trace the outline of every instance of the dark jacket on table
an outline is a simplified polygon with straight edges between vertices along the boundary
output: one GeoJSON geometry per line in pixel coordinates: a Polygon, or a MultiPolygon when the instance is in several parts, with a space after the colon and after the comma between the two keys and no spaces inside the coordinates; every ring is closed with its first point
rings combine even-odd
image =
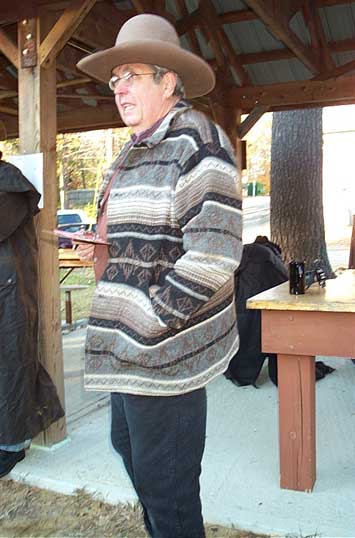
{"type": "Polygon", "coordinates": [[[37,206],[40,196],[33,186],[15,166],[0,160],[0,444],[16,444],[32,438],[63,416],[64,412],[58,398],[55,387],[46,371],[39,362],[38,351],[38,296],[37,292],[38,280],[37,270],[38,252],[33,216],[38,212],[37,206]]]}

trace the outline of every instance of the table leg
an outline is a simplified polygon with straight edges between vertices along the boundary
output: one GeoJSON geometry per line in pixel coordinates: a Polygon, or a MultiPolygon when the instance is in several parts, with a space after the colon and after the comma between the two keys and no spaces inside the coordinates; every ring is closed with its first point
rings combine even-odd
{"type": "Polygon", "coordinates": [[[311,491],[316,478],[316,452],[315,429],[315,361],[313,356],[303,356],[279,354],[278,359],[279,422],[280,477],[280,484],[281,488],[303,491],[311,491]]]}
{"type": "Polygon", "coordinates": [[[66,322],[67,326],[71,326],[72,322],[72,309],[71,294],[71,290],[65,290],[65,304],[66,318],[66,322]]]}

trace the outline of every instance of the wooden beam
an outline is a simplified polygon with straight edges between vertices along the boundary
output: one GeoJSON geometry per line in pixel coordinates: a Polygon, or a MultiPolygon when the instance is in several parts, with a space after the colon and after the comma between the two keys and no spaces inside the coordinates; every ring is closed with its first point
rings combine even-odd
{"type": "MultiPolygon", "coordinates": [[[[293,52],[286,48],[284,49],[277,49],[266,51],[251,53],[240,54],[239,57],[240,62],[245,65],[246,64],[263,63],[271,61],[289,60],[295,58],[295,56],[293,52]]],[[[347,40],[334,41],[327,43],[331,53],[354,51],[355,49],[355,39],[345,39],[347,40]]]]}
{"type": "Polygon", "coordinates": [[[18,112],[17,109],[11,107],[0,105],[0,112],[14,116],[18,116],[18,112]]]}
{"type": "Polygon", "coordinates": [[[78,26],[96,2],[96,0],[71,0],[71,3],[50,31],[40,46],[40,62],[41,66],[48,68],[55,60],[58,55],[75,31],[78,26]]]}
{"type": "Polygon", "coordinates": [[[6,91],[8,90],[0,90],[0,100],[5,99],[16,97],[18,94],[18,92],[14,90],[6,91]]]}
{"type": "Polygon", "coordinates": [[[243,122],[241,122],[237,130],[237,134],[240,139],[243,139],[244,137],[257,122],[263,115],[264,113],[268,111],[268,107],[261,105],[256,105],[243,122]]]}
{"type": "MultiPolygon", "coordinates": [[[[81,77],[81,78],[59,82],[56,84],[57,89],[60,88],[64,88],[74,86],[80,86],[78,85],[89,83],[93,80],[87,77],[81,77]]],[[[0,100],[5,99],[13,98],[18,96],[18,91],[14,90],[8,91],[4,90],[0,90],[0,100]]]]}
{"type": "Polygon", "coordinates": [[[202,15],[201,7],[200,7],[190,13],[185,13],[182,19],[178,20],[175,24],[175,28],[177,32],[180,36],[192,30],[200,24],[202,15]]]}
{"type": "Polygon", "coordinates": [[[241,22],[256,20],[257,16],[255,12],[250,9],[243,9],[245,10],[234,11],[230,11],[219,15],[220,22],[223,24],[231,24],[241,22]]]}
{"type": "Polygon", "coordinates": [[[112,3],[105,2],[104,10],[101,3],[97,2],[92,8],[90,12],[76,29],[73,35],[75,39],[91,48],[93,50],[98,50],[111,47],[115,42],[116,36],[120,27],[132,16],[136,14],[133,10],[123,12],[116,9],[112,3]]]}
{"type": "Polygon", "coordinates": [[[319,71],[319,63],[312,53],[291,30],[287,24],[287,15],[283,10],[278,2],[277,9],[275,9],[272,0],[244,0],[245,4],[255,11],[259,18],[276,38],[277,39],[285,44],[289,49],[293,51],[295,55],[312,73],[317,74],[319,71]]]}
{"type": "Polygon", "coordinates": [[[9,60],[4,56],[0,54],[0,87],[7,90],[17,90],[17,84],[18,86],[17,78],[16,76],[12,74],[7,70],[9,66],[9,60]]]}
{"type": "Polygon", "coordinates": [[[218,72],[220,80],[224,82],[229,79],[230,83],[233,84],[231,73],[228,69],[227,63],[221,47],[221,44],[216,35],[216,30],[213,24],[211,25],[209,20],[205,20],[203,12],[201,12],[201,16],[200,21],[202,23],[200,27],[201,32],[205,39],[207,43],[209,43],[212,50],[214,54],[218,72]]]}
{"type": "Polygon", "coordinates": [[[349,39],[341,40],[337,41],[329,42],[329,46],[332,52],[343,52],[354,51],[355,49],[355,39],[351,38],[349,39]]]}
{"type": "Polygon", "coordinates": [[[326,103],[318,101],[312,101],[312,103],[303,104],[303,103],[298,104],[274,106],[270,106],[269,112],[275,112],[291,110],[304,109],[319,108],[319,107],[323,108],[324,106],[329,107],[343,105],[341,106],[348,105],[355,105],[355,96],[352,98],[342,100],[340,104],[339,101],[327,101],[326,103]]]}
{"type": "Polygon", "coordinates": [[[5,123],[1,120],[0,121],[0,140],[5,140],[7,137],[7,131],[5,123]]]}
{"type": "Polygon", "coordinates": [[[314,0],[317,7],[329,7],[343,5],[348,5],[350,0],[314,0]]]}
{"type": "Polygon", "coordinates": [[[274,49],[269,51],[265,51],[249,53],[239,54],[239,61],[244,65],[269,62],[274,61],[286,60],[295,59],[295,56],[293,52],[287,48],[282,49],[274,49]]]}
{"type": "Polygon", "coordinates": [[[244,111],[251,111],[257,104],[266,106],[271,108],[275,106],[280,108],[304,105],[308,105],[314,102],[321,103],[326,107],[328,102],[343,104],[355,99],[354,89],[355,85],[355,76],[350,76],[337,79],[330,79],[326,81],[317,81],[313,80],[287,83],[239,88],[235,87],[229,90],[229,101],[239,106],[244,111]]]}
{"type": "MultiPolygon", "coordinates": [[[[196,54],[200,56],[203,56],[201,50],[194,28],[190,28],[186,33],[189,45],[192,51],[196,54]]],[[[188,11],[184,0],[177,0],[176,2],[178,11],[180,12],[180,16],[184,18],[188,16],[188,11]]],[[[176,25],[175,23],[175,27],[176,29],[176,25]]],[[[178,30],[177,31],[179,34],[178,30]]]]}
{"type": "Polygon", "coordinates": [[[325,34],[322,24],[318,9],[311,0],[306,0],[303,7],[303,16],[310,32],[312,48],[314,50],[314,54],[317,55],[321,65],[327,71],[333,70],[335,66],[325,34]]]}
{"type": "MultiPolygon", "coordinates": [[[[219,15],[220,21],[224,24],[231,24],[241,22],[257,20],[259,16],[251,9],[243,9],[241,10],[237,10],[229,11],[219,15]]],[[[316,7],[328,7],[340,5],[348,4],[348,0],[313,0],[316,7]]],[[[287,10],[289,19],[303,6],[304,0],[297,0],[293,5],[291,0],[291,2],[288,6],[287,10]]],[[[285,5],[283,2],[283,6],[285,5]]]]}
{"type": "Polygon", "coordinates": [[[66,73],[70,75],[74,75],[78,78],[78,71],[76,65],[80,59],[81,59],[86,55],[82,52],[80,52],[76,49],[70,46],[69,42],[61,52],[57,58],[57,69],[66,73]]]}
{"type": "Polygon", "coordinates": [[[92,100],[107,101],[112,102],[112,96],[105,95],[99,94],[82,94],[74,93],[76,94],[57,93],[57,99],[62,99],[66,100],[70,99],[79,100],[77,99],[86,100],[92,100]]]}
{"type": "Polygon", "coordinates": [[[89,115],[88,112],[87,107],[77,108],[69,112],[61,113],[58,117],[58,132],[72,132],[86,130],[102,129],[116,127],[122,127],[124,126],[114,103],[114,101],[111,106],[105,104],[98,107],[92,107],[89,115]]]}
{"type": "MultiPolygon", "coordinates": [[[[54,64],[47,69],[42,69],[38,62],[35,67],[29,68],[20,67],[18,72],[19,80],[19,119],[20,151],[24,154],[43,152],[43,177],[44,207],[40,212],[37,218],[37,226],[39,249],[38,255],[39,267],[39,354],[41,362],[48,372],[56,386],[59,397],[64,408],[64,379],[62,345],[60,305],[58,254],[56,243],[41,240],[43,228],[49,230],[56,228],[57,196],[56,153],[56,72],[54,64]]],[[[66,434],[65,419],[60,419],[38,437],[38,441],[50,446],[62,440],[66,434]]],[[[41,38],[49,26],[49,16],[33,19],[34,35],[38,48],[41,38]]],[[[19,51],[25,38],[23,25],[19,23],[18,28],[19,51]]]]}
{"type": "Polygon", "coordinates": [[[0,29],[0,50],[10,61],[17,69],[18,67],[18,52],[17,47],[13,41],[9,38],[5,31],[1,28],[0,29]]]}
{"type": "Polygon", "coordinates": [[[18,137],[18,117],[1,115],[0,122],[2,126],[0,133],[0,140],[4,140],[18,137]]]}
{"type": "Polygon", "coordinates": [[[74,86],[76,86],[92,82],[92,79],[91,79],[87,77],[82,77],[78,78],[69,80],[64,80],[60,82],[57,83],[57,88],[64,88],[74,86]]]}
{"type": "MultiPolygon", "coordinates": [[[[58,114],[57,121],[57,133],[86,131],[100,129],[124,127],[113,100],[111,106],[105,102],[98,107],[91,107],[88,114],[88,107],[77,107],[73,110],[58,114]]],[[[18,118],[12,115],[5,115],[0,113],[0,120],[4,123],[5,129],[1,136],[4,135],[3,138],[15,138],[19,136],[18,129],[18,118]]]]}
{"type": "Polygon", "coordinates": [[[203,4],[201,4],[201,8],[204,15],[204,20],[207,25],[212,25],[214,37],[222,46],[223,50],[230,65],[234,70],[237,76],[240,81],[241,85],[248,85],[252,83],[248,74],[240,63],[237,56],[227,36],[219,19],[218,14],[216,9],[210,0],[204,0],[203,4]]]}
{"type": "Polygon", "coordinates": [[[321,74],[313,78],[312,80],[327,80],[331,78],[337,78],[347,74],[352,71],[355,70],[355,60],[352,60],[340,66],[336,67],[332,70],[321,74]]]}
{"type": "Polygon", "coordinates": [[[149,0],[131,0],[131,3],[135,9],[138,14],[140,14],[148,12],[152,10],[153,6],[151,1],[149,0]]]}
{"type": "Polygon", "coordinates": [[[0,21],[2,21],[14,23],[23,19],[33,17],[35,16],[36,8],[36,2],[33,0],[11,0],[11,2],[2,1],[0,4],[0,21]]]}
{"type": "Polygon", "coordinates": [[[302,8],[306,0],[282,0],[282,8],[286,17],[289,22],[295,14],[302,8]]]}

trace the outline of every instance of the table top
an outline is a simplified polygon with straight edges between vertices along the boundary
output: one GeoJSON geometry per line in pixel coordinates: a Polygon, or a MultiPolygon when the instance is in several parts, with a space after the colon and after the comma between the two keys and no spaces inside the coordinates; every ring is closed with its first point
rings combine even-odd
{"type": "Polygon", "coordinates": [[[289,292],[289,281],[253,296],[247,300],[247,309],[277,310],[319,311],[338,312],[355,312],[355,270],[347,270],[334,279],[327,280],[325,288],[320,288],[318,283],[313,284],[303,295],[291,295],[289,292]]]}
{"type": "Polygon", "coordinates": [[[90,286],[86,285],[80,285],[76,284],[72,285],[66,285],[64,284],[59,286],[62,291],[74,291],[84,289],[86,289],[90,286]]]}
{"type": "Polygon", "coordinates": [[[59,263],[59,268],[69,268],[67,269],[73,268],[92,267],[94,262],[90,261],[85,261],[80,259],[74,250],[70,249],[58,249],[59,263]]]}

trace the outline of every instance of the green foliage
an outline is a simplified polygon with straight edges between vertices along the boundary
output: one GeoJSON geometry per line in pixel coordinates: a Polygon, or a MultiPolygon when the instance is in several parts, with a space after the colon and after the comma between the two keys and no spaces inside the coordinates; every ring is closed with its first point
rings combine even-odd
{"type": "MultiPolygon", "coordinates": [[[[79,133],[71,133],[58,135],[57,140],[57,174],[59,182],[59,204],[62,208],[66,206],[66,193],[68,190],[87,189],[94,189],[96,193],[100,186],[104,172],[111,163],[129,137],[128,128],[114,129],[92,131],[79,133]]],[[[88,213],[95,218],[96,213],[96,209],[88,208],[88,213]]]]}
{"type": "MultiPolygon", "coordinates": [[[[246,136],[247,142],[247,168],[243,173],[243,183],[247,185],[259,185],[257,194],[269,194],[270,190],[270,170],[271,138],[272,114],[267,113],[260,119],[254,127],[250,130],[246,136]]],[[[252,195],[251,194],[248,188],[248,195],[252,195]]]]}
{"type": "Polygon", "coordinates": [[[88,203],[90,204],[86,204],[83,209],[88,216],[89,217],[92,219],[96,219],[96,216],[97,212],[96,203],[88,203]]]}
{"type": "Polygon", "coordinates": [[[14,139],[10,140],[0,141],[0,149],[3,153],[3,159],[6,160],[8,156],[12,155],[16,155],[20,153],[19,148],[19,139],[14,139]]]}
{"type": "MultiPolygon", "coordinates": [[[[67,190],[88,189],[98,190],[100,186],[104,172],[115,158],[129,138],[129,130],[125,128],[100,130],[77,133],[58,134],[57,139],[57,171],[59,199],[58,206],[62,208],[66,207],[66,194],[67,190]]],[[[0,149],[3,153],[3,158],[20,153],[19,139],[0,142],[0,149]]],[[[96,208],[87,207],[87,211],[89,215],[96,217],[96,208]]]]}

